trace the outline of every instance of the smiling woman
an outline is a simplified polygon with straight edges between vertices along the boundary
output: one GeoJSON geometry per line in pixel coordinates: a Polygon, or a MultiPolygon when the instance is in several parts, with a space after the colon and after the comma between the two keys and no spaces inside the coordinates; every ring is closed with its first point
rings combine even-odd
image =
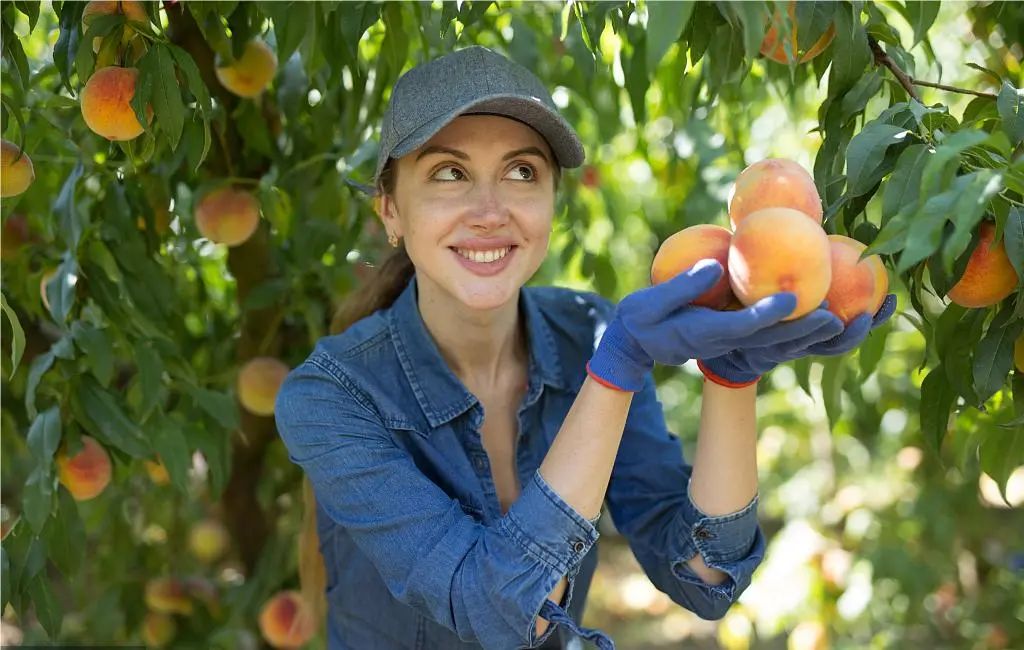
{"type": "Polygon", "coordinates": [[[771,296],[746,309],[720,313],[691,303],[721,278],[722,266],[706,260],[672,279],[629,295],[617,307],[596,293],[527,285],[547,256],[559,174],[583,163],[583,147],[536,76],[485,47],[468,47],[412,69],[396,82],[383,122],[375,181],[381,221],[395,250],[357,301],[348,304],[335,323],[338,334],[322,338],[306,361],[290,373],[278,395],[275,412],[280,436],[309,479],[303,561],[304,590],[325,599],[330,648],[565,648],[579,636],[613,649],[607,634],[578,625],[596,561],[597,521],[604,504],[653,584],[679,604],[706,618],[720,618],[748,585],[766,544],[757,522],[754,387],[760,373],[828,338],[855,345],[867,331],[838,337],[843,324],[823,308],[793,322],[780,323],[796,306],[793,294],[771,296]],[[668,430],[651,374],[655,362],[678,365],[699,357],[707,375],[696,458],[692,468],[683,458],[678,438],[668,430]]]}

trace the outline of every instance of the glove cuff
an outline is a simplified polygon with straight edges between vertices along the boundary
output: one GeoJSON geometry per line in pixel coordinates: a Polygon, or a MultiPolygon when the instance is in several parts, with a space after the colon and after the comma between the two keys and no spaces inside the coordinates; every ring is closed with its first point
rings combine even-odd
{"type": "Polygon", "coordinates": [[[639,392],[643,387],[645,374],[653,368],[654,362],[636,343],[618,319],[613,319],[607,327],[595,352],[586,366],[588,375],[604,386],[624,392],[639,392]]]}
{"type": "Polygon", "coordinates": [[[710,368],[705,361],[698,359],[696,364],[706,378],[716,384],[730,388],[740,388],[749,386],[758,382],[762,375],[753,376],[753,380],[748,377],[744,377],[738,381],[734,381],[723,377],[710,368]]]}

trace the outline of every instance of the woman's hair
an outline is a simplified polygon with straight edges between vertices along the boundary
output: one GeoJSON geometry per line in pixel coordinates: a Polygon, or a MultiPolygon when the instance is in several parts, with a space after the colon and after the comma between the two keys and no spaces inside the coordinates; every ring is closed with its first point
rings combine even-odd
{"type": "MultiPolygon", "coordinates": [[[[344,331],[353,324],[377,311],[391,306],[406,286],[414,273],[415,269],[402,241],[390,254],[372,275],[366,285],[348,295],[336,311],[330,325],[330,334],[337,334],[344,331]]],[[[326,573],[317,531],[315,494],[307,477],[303,477],[303,500],[304,510],[299,543],[299,574],[302,593],[315,618],[317,629],[321,629],[326,611],[326,573]]],[[[380,173],[377,192],[393,196],[397,179],[394,159],[389,159],[380,173]]],[[[554,189],[557,194],[561,178],[561,168],[556,161],[554,165],[554,189]]]]}

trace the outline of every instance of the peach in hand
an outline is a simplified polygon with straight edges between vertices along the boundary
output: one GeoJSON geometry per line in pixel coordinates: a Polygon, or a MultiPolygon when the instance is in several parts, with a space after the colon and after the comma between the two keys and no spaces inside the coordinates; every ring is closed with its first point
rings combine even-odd
{"type": "Polygon", "coordinates": [[[729,284],[728,271],[728,252],[732,233],[726,228],[710,224],[698,224],[676,232],[665,240],[660,247],[652,263],[651,276],[651,284],[660,284],[691,268],[700,259],[715,259],[720,263],[725,271],[716,284],[696,300],[692,304],[722,311],[735,299],[729,284]]]}

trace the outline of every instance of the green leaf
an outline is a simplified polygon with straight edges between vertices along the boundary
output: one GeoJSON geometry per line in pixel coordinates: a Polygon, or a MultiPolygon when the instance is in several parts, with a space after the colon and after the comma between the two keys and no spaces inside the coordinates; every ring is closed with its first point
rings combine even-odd
{"type": "Polygon", "coordinates": [[[291,199],[287,192],[277,186],[261,187],[260,196],[261,210],[273,227],[283,237],[287,239],[290,235],[292,227],[293,208],[291,199]]]}
{"type": "Polygon", "coordinates": [[[40,3],[38,0],[34,1],[24,0],[15,0],[14,5],[19,11],[27,16],[29,23],[29,34],[33,31],[37,23],[40,12],[40,3]]]}
{"type": "Polygon", "coordinates": [[[922,382],[919,409],[921,429],[926,444],[938,454],[947,432],[950,414],[955,400],[955,393],[947,382],[944,368],[940,364],[931,370],[922,382]]]}
{"type": "Polygon", "coordinates": [[[52,350],[40,355],[33,360],[29,368],[25,391],[26,409],[28,417],[34,419],[37,415],[35,404],[36,392],[38,386],[43,376],[52,366],[56,357],[52,350]]]}
{"type": "Polygon", "coordinates": [[[74,303],[78,272],[77,262],[69,251],[62,263],[57,269],[56,273],[43,287],[49,303],[49,311],[55,322],[61,325],[65,323],[74,303]]]}
{"type": "Polygon", "coordinates": [[[847,191],[853,197],[859,196],[867,192],[877,184],[883,175],[881,164],[889,147],[906,143],[910,132],[898,126],[873,121],[852,139],[847,149],[847,191]]]}
{"type": "Polygon", "coordinates": [[[954,261],[966,251],[977,225],[985,214],[990,202],[1002,188],[1002,174],[985,169],[966,175],[972,180],[963,187],[950,215],[956,229],[943,246],[942,255],[943,270],[947,276],[952,274],[954,261]]]}
{"type": "Polygon", "coordinates": [[[113,354],[113,344],[105,331],[94,327],[82,321],[76,321],[71,328],[72,336],[77,346],[82,350],[85,359],[96,377],[103,386],[108,386],[113,376],[114,365],[113,354]]]}
{"type": "Polygon", "coordinates": [[[52,462],[50,463],[37,465],[30,474],[25,484],[22,496],[23,504],[23,514],[32,529],[37,535],[41,533],[52,510],[53,485],[52,462]]]}
{"type": "Polygon", "coordinates": [[[203,113],[208,127],[208,121],[212,108],[211,100],[208,89],[201,76],[198,67],[190,54],[176,45],[168,44],[167,46],[178,68],[184,74],[188,89],[196,99],[199,106],[203,113]]]}
{"type": "Polygon", "coordinates": [[[677,41],[686,27],[694,10],[695,3],[691,0],[668,2],[651,2],[647,4],[648,16],[646,63],[648,74],[652,77],[671,45],[677,41]]]}
{"type": "Polygon", "coordinates": [[[139,409],[144,415],[148,414],[159,401],[162,378],[164,367],[161,357],[150,340],[137,340],[134,349],[135,359],[138,370],[138,379],[142,400],[139,409]]]}
{"type": "Polygon", "coordinates": [[[746,2],[717,2],[718,7],[734,31],[740,34],[745,57],[752,60],[758,56],[767,30],[770,17],[765,3],[761,0],[746,2]]]}
{"type": "Polygon", "coordinates": [[[902,273],[918,262],[925,259],[939,249],[942,242],[944,227],[949,218],[953,216],[952,211],[961,194],[972,180],[970,176],[961,176],[956,178],[949,190],[930,197],[913,215],[907,234],[906,246],[896,267],[897,274],[902,273]]]}
{"type": "Polygon", "coordinates": [[[912,203],[917,199],[920,186],[920,180],[926,163],[931,153],[928,144],[912,144],[901,153],[892,174],[886,183],[882,198],[882,218],[884,222],[912,203]]]}
{"type": "Polygon", "coordinates": [[[34,606],[36,618],[51,639],[55,639],[59,637],[63,615],[59,603],[50,590],[49,581],[45,575],[37,575],[27,584],[27,590],[34,606]]]}
{"type": "Polygon", "coordinates": [[[27,445],[38,466],[48,466],[52,463],[61,439],[61,424],[60,407],[56,405],[38,414],[33,420],[27,436],[27,445]]]}
{"type": "Polygon", "coordinates": [[[957,324],[950,343],[939,351],[942,366],[945,368],[947,381],[956,394],[960,395],[972,406],[979,407],[981,403],[974,386],[972,369],[975,351],[983,333],[985,318],[984,310],[970,310],[969,314],[957,324]]]}
{"type": "Polygon", "coordinates": [[[1024,208],[1015,205],[1009,211],[1003,230],[1003,241],[1006,253],[1019,278],[1024,283],[1024,208]]]}
{"type": "Polygon", "coordinates": [[[905,15],[913,30],[913,40],[911,47],[922,41],[926,37],[928,29],[932,26],[939,12],[940,6],[940,2],[931,0],[917,1],[908,0],[904,3],[906,11],[905,15]]]}
{"type": "Polygon", "coordinates": [[[1000,310],[992,321],[985,335],[979,343],[975,354],[974,369],[974,383],[980,401],[984,402],[1002,388],[1013,365],[1013,350],[1014,342],[1024,329],[1024,320],[1011,320],[1013,313],[1012,308],[1008,306],[1000,310]]]}
{"type": "Polygon", "coordinates": [[[865,381],[875,370],[885,351],[886,340],[892,328],[890,322],[879,327],[872,329],[865,340],[859,348],[859,365],[860,381],[865,381]]]}
{"type": "Polygon", "coordinates": [[[641,125],[646,119],[646,93],[649,86],[649,80],[646,65],[646,35],[633,42],[633,52],[630,58],[628,67],[625,71],[625,84],[630,100],[635,122],[641,125]]]}
{"type": "Polygon", "coordinates": [[[800,53],[805,53],[821,38],[832,24],[838,4],[829,0],[801,0],[795,3],[795,12],[797,35],[797,48],[800,53]]]}
{"type": "Polygon", "coordinates": [[[238,407],[232,395],[202,388],[195,386],[185,386],[188,392],[199,406],[211,416],[225,429],[233,430],[237,428],[239,420],[238,407]]]}
{"type": "Polygon", "coordinates": [[[71,72],[76,54],[78,50],[80,35],[81,16],[86,3],[80,2],[65,2],[61,5],[59,22],[60,26],[59,36],[54,46],[53,58],[55,66],[59,72],[62,82],[69,93],[73,93],[70,83],[71,72]]]}
{"type": "Polygon", "coordinates": [[[1024,141],[1024,90],[1015,88],[1005,80],[997,97],[997,107],[999,115],[1002,120],[1002,127],[1014,145],[1024,141]]]}
{"type": "Polygon", "coordinates": [[[78,182],[84,173],[84,165],[80,160],[65,180],[58,195],[52,207],[52,211],[59,220],[61,233],[65,241],[70,248],[76,248],[80,240],[85,224],[82,217],[77,211],[75,201],[75,196],[78,182]]]}
{"type": "Polygon", "coordinates": [[[883,86],[883,72],[877,69],[859,79],[854,85],[842,98],[840,104],[840,124],[845,124],[863,111],[869,101],[877,95],[883,86]]]}
{"type": "Polygon", "coordinates": [[[153,423],[154,436],[152,440],[154,449],[167,470],[173,484],[183,494],[188,494],[188,471],[191,465],[191,453],[180,423],[176,420],[169,417],[161,417],[153,423]]]}
{"type": "Polygon", "coordinates": [[[10,558],[5,547],[0,546],[0,610],[6,610],[7,606],[11,601],[12,593],[12,580],[11,576],[12,570],[10,558]]]}
{"type": "Polygon", "coordinates": [[[396,75],[401,72],[408,55],[409,39],[405,32],[401,3],[384,3],[382,14],[386,30],[383,43],[381,47],[390,69],[396,75]]]}
{"type": "Polygon", "coordinates": [[[939,193],[942,188],[946,187],[955,174],[959,166],[960,154],[966,149],[984,142],[987,138],[987,134],[982,131],[966,129],[952,134],[945,139],[936,147],[935,152],[927,161],[922,176],[921,193],[925,196],[939,193]]]}
{"type": "Polygon", "coordinates": [[[742,31],[731,28],[727,23],[718,27],[708,49],[706,66],[708,67],[707,80],[709,91],[717,93],[722,86],[740,82],[745,75],[747,68],[744,52],[743,37],[742,31]]]}
{"type": "Polygon", "coordinates": [[[105,441],[135,458],[142,458],[149,455],[149,441],[135,422],[126,415],[114,396],[104,390],[91,376],[83,376],[77,389],[76,396],[87,420],[84,424],[92,424],[88,428],[105,441]]]}
{"type": "Polygon", "coordinates": [[[843,3],[835,10],[836,35],[833,44],[832,70],[829,82],[829,97],[840,97],[859,80],[872,60],[872,54],[868,44],[866,32],[860,22],[860,9],[843,3]]]}
{"type": "Polygon", "coordinates": [[[271,3],[275,34],[277,38],[277,55],[282,65],[288,61],[310,31],[310,24],[314,21],[315,11],[314,3],[306,2],[290,2],[288,3],[271,3]]]}
{"type": "Polygon", "coordinates": [[[792,362],[792,366],[796,376],[798,384],[804,392],[809,398],[813,399],[814,397],[811,391],[810,382],[810,372],[812,361],[810,357],[802,357],[792,362]]]}
{"type": "Polygon", "coordinates": [[[177,148],[184,128],[184,107],[175,71],[173,56],[170,50],[162,44],[155,44],[141,64],[139,84],[145,83],[142,78],[148,76],[153,88],[151,100],[154,113],[161,131],[168,136],[172,150],[177,148]]]}
{"type": "Polygon", "coordinates": [[[830,424],[830,428],[834,428],[842,414],[842,387],[844,383],[846,374],[845,356],[831,356],[820,360],[823,367],[821,385],[825,409],[830,424]]]}
{"type": "Polygon", "coordinates": [[[1020,427],[1006,431],[997,428],[993,428],[987,432],[979,450],[979,458],[981,467],[999,486],[1004,499],[1006,500],[1007,484],[1015,469],[1024,462],[1024,431],[1020,427]]]}
{"type": "Polygon", "coordinates": [[[10,377],[12,379],[19,365],[25,349],[25,335],[17,315],[7,302],[6,295],[0,293],[0,307],[6,316],[10,324],[12,333],[12,344],[11,355],[12,365],[10,377]]]}
{"type": "Polygon", "coordinates": [[[45,531],[48,554],[65,577],[70,578],[76,574],[80,566],[85,553],[85,547],[81,542],[85,537],[84,526],[79,514],[77,504],[68,490],[58,490],[58,509],[55,516],[45,531]]]}

